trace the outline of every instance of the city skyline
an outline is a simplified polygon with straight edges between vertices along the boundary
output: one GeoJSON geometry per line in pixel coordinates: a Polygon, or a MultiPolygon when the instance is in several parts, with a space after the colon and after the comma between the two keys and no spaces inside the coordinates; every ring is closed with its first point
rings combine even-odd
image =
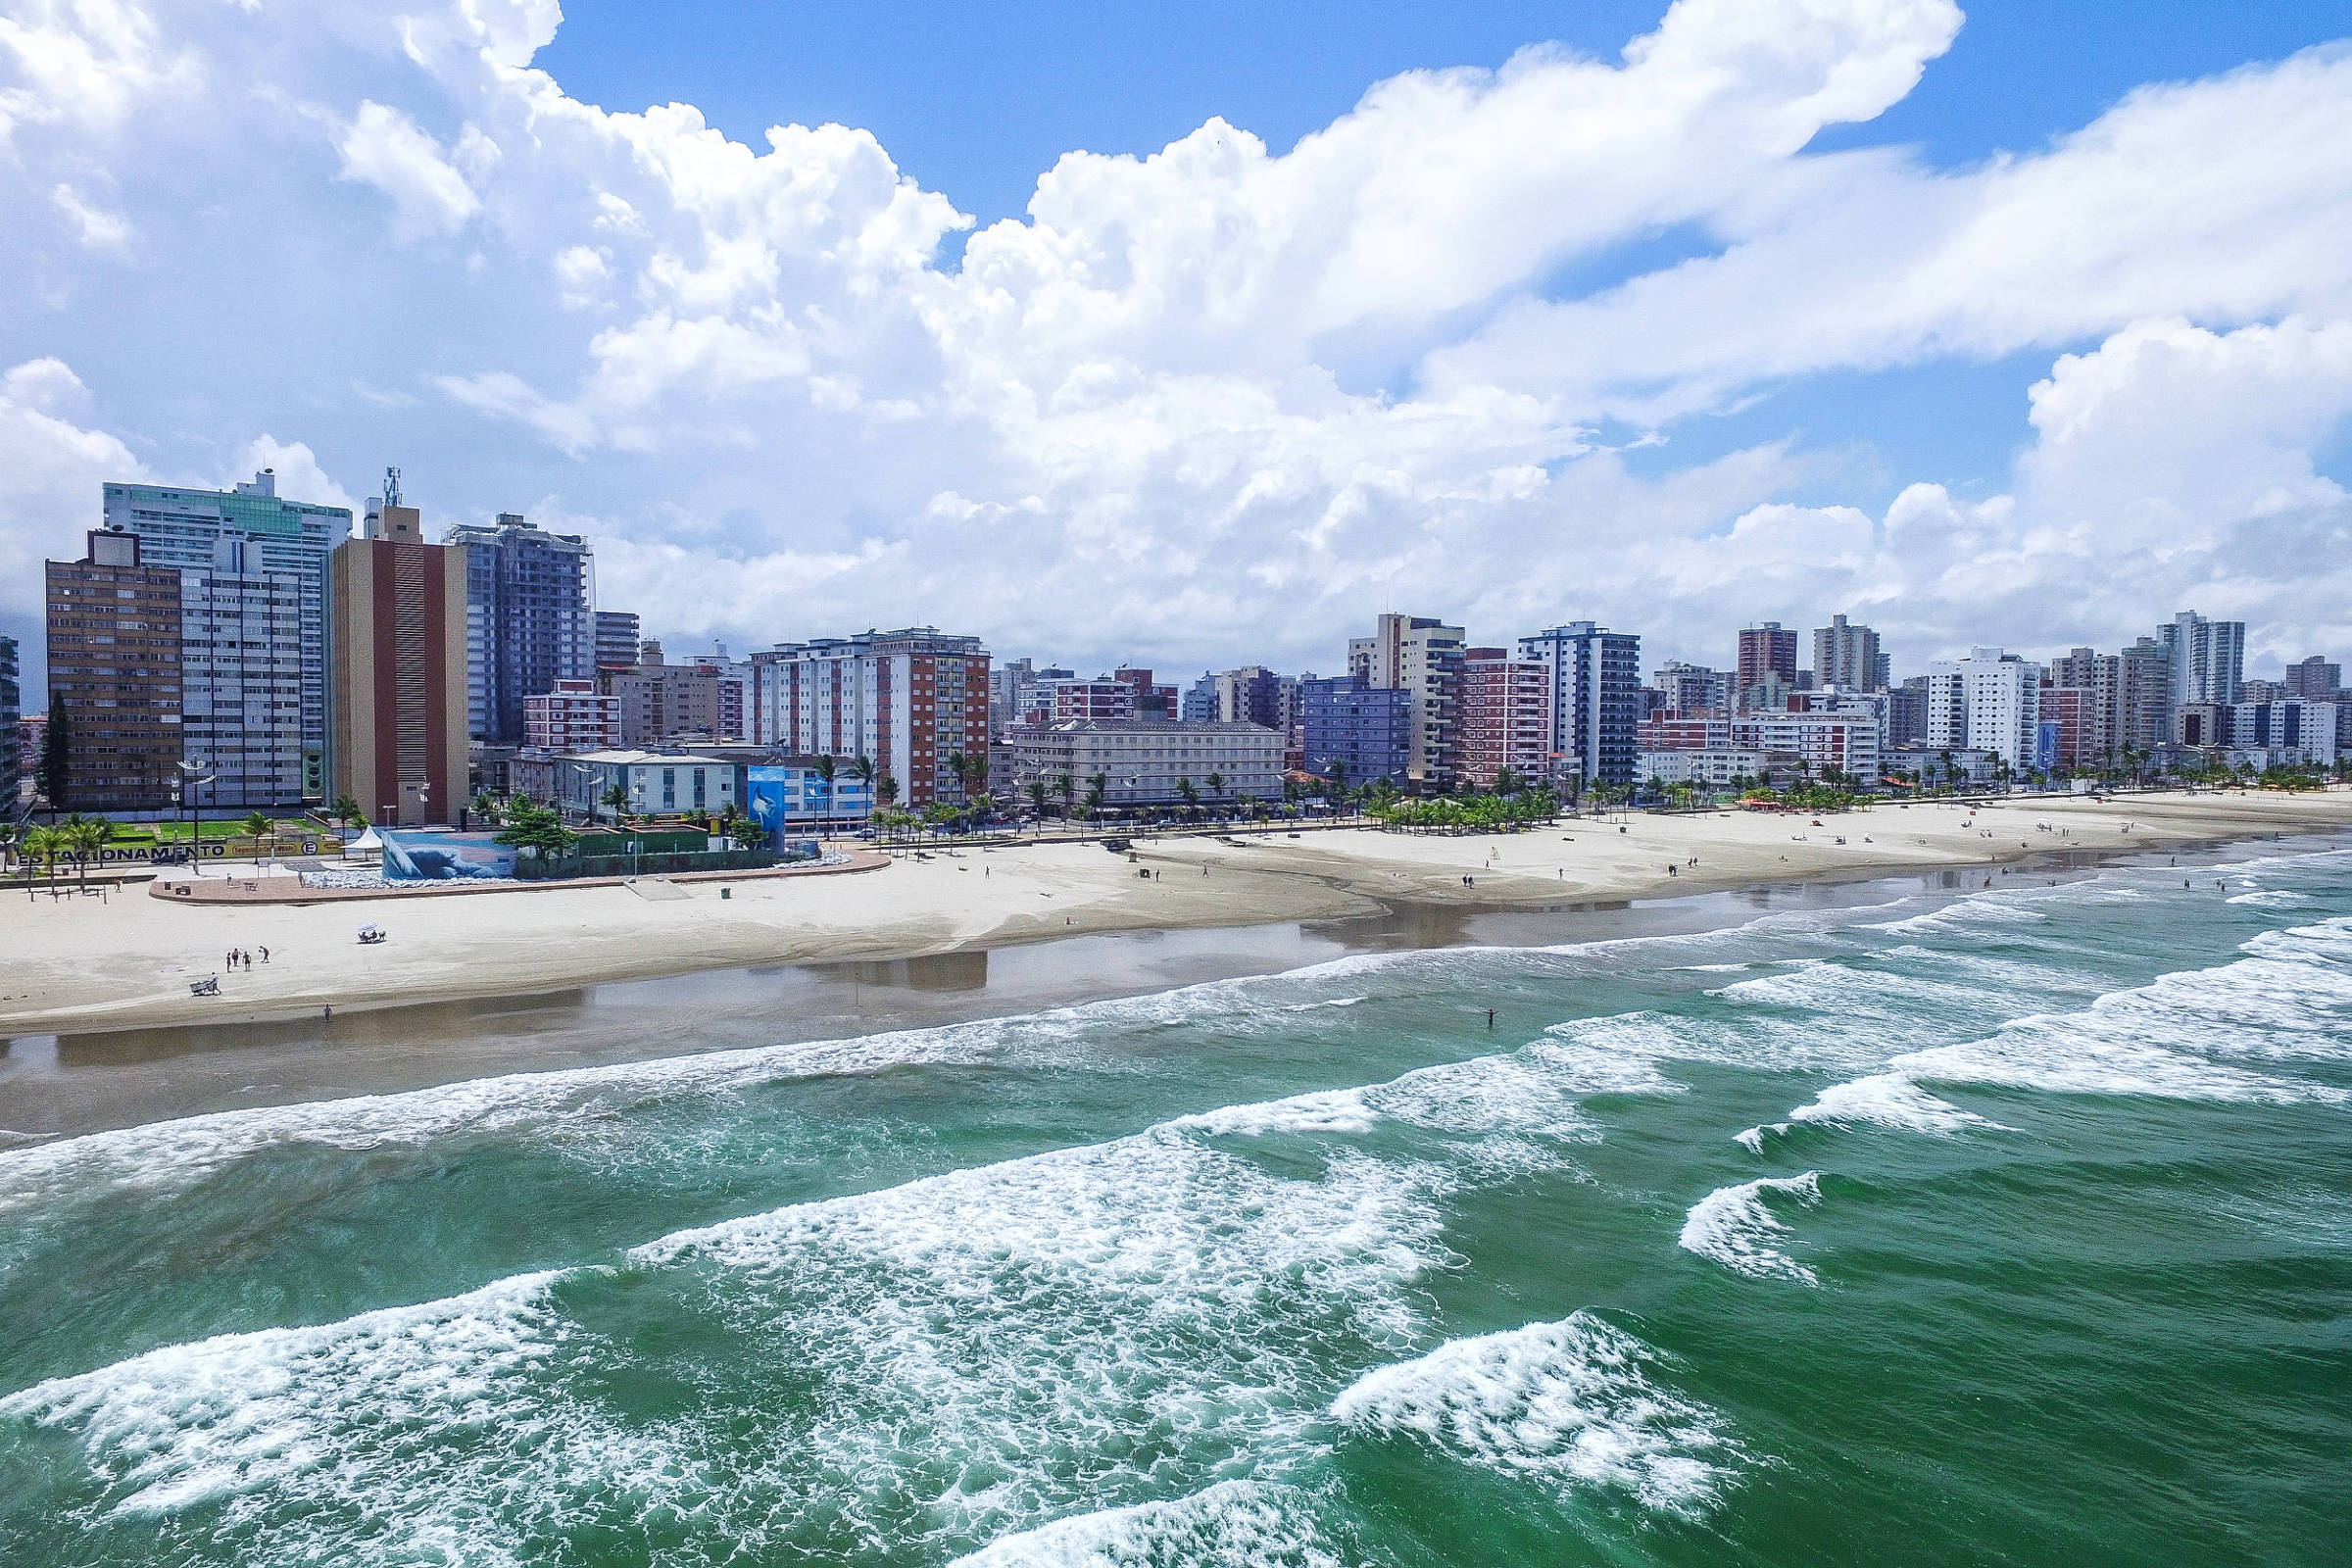
{"type": "Polygon", "coordinates": [[[2135,29],[2126,12],[2086,8],[2063,91],[2008,10],[1917,0],[1788,0],[1773,48],[1693,1],[1375,26],[1284,90],[1279,68],[1313,21],[1269,23],[1260,77],[1171,52],[1124,122],[1096,99],[1025,114],[987,149],[946,159],[952,106],[927,122],[879,88],[832,92],[825,43],[764,99],[713,60],[753,24],[711,7],[706,42],[637,51],[627,24],[592,8],[429,7],[404,44],[365,8],[295,37],[274,15],[158,4],[33,16],[0,60],[21,308],[0,322],[0,621],[39,679],[38,562],[73,553],[100,482],[223,487],[269,466],[300,500],[354,508],[391,461],[430,516],[487,524],[502,511],[599,540],[604,591],[674,646],[927,622],[1096,666],[1318,665],[1372,613],[1409,608],[1514,634],[1588,615],[1641,631],[1646,658],[1727,663],[1717,627],[1867,618],[1906,668],[1987,645],[2116,647],[2165,604],[2249,624],[2250,675],[2348,643],[2343,422],[2352,402],[2352,322],[2334,247],[2352,201],[2331,120],[2352,69],[2322,7],[2135,29]],[[266,61],[270,93],[229,96],[201,129],[178,110],[241,60],[266,61]],[[211,214],[259,210],[305,246],[232,242],[211,214]],[[2120,181],[2150,194],[2118,223],[2096,194],[2120,181]],[[1462,155],[1521,126],[1507,161],[1462,155]]]}

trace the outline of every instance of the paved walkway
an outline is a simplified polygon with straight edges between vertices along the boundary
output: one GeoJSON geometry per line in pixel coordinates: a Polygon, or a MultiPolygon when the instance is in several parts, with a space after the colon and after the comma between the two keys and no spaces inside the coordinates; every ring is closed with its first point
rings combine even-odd
{"type": "MultiPolygon", "coordinates": [[[[576,878],[542,881],[456,881],[381,887],[342,888],[305,886],[296,875],[253,877],[206,877],[150,883],[150,895],[168,902],[196,906],[359,902],[625,886],[635,879],[626,877],[576,878]]],[[[881,869],[891,864],[889,857],[870,851],[847,852],[847,863],[780,866],[773,868],[671,873],[657,879],[678,883],[738,881],[829,875],[881,869]]]]}

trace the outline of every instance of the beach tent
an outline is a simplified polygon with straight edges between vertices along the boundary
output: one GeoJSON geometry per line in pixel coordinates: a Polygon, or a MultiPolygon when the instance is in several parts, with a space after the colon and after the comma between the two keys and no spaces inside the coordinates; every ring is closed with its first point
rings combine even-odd
{"type": "Polygon", "coordinates": [[[345,846],[347,852],[366,851],[374,851],[380,853],[383,847],[383,842],[378,836],[373,826],[369,825],[359,838],[345,846]]]}

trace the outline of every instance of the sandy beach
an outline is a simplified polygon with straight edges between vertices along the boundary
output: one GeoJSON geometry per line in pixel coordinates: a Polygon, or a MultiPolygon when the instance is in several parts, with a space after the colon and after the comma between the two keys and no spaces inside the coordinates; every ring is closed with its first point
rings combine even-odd
{"type": "Polygon", "coordinates": [[[1133,860],[1094,843],[958,849],[855,875],[734,883],[729,898],[713,883],[594,888],[359,905],[190,906],[129,887],[107,898],[0,895],[0,1035],[47,1034],[293,1017],[319,1011],[536,993],[604,982],[755,964],[900,958],[1002,947],[1080,934],[1343,919],[1399,903],[1537,907],[1898,871],[1978,868],[1996,881],[2017,861],[2055,851],[2123,853],[2191,843],[2352,828],[2352,789],[2296,797],[2260,793],[2024,800],[1980,806],[1889,805],[1822,819],[1744,812],[1564,820],[1558,827],[1506,836],[1418,836],[1353,828],[1227,841],[1191,835],[1140,842],[1133,860]],[[390,941],[363,949],[353,931],[370,917],[387,925],[390,941]],[[249,970],[222,966],[230,948],[270,955],[249,970]],[[189,981],[220,973],[221,997],[191,998],[189,981]]]}

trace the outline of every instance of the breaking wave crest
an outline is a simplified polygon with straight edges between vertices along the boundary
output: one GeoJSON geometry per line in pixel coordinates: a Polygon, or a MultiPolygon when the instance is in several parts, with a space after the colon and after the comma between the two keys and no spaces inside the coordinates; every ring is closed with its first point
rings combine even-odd
{"type": "Polygon", "coordinates": [[[1770,1198],[1809,1206],[1821,1200],[1817,1171],[1790,1178],[1764,1178],[1715,1190],[1690,1209],[1678,1240],[1681,1248],[1745,1276],[1758,1279],[1784,1278],[1817,1286],[1817,1273],[1780,1249],[1792,1230],[1768,1206],[1770,1198]]]}
{"type": "Polygon", "coordinates": [[[1420,1358],[1369,1372],[1333,1401],[1332,1417],[1357,1431],[1413,1438],[1465,1462],[1566,1490],[1603,1486],[1629,1492],[1649,1507],[1693,1514],[1714,1500],[1732,1453],[1718,1413],[1655,1382],[1660,1358],[1647,1345],[1592,1314],[1577,1312],[1565,1320],[1450,1342],[1420,1358]]]}

